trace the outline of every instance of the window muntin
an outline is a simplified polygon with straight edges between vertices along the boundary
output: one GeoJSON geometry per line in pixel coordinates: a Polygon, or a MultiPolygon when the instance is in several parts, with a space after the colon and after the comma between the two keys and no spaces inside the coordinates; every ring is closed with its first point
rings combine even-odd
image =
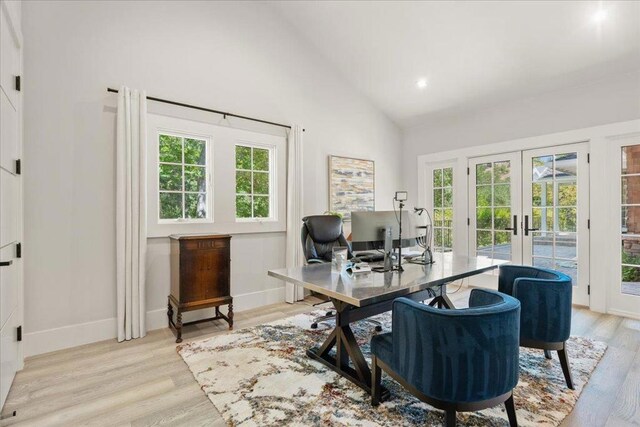
{"type": "Polygon", "coordinates": [[[433,241],[433,250],[437,252],[448,252],[452,251],[453,245],[453,167],[445,167],[441,168],[433,169],[432,173],[433,191],[433,210],[434,214],[433,221],[434,234],[433,241]]]}
{"type": "Polygon", "coordinates": [[[161,132],[158,136],[158,218],[160,222],[195,222],[207,220],[211,217],[210,199],[211,195],[208,177],[210,175],[208,158],[209,144],[208,140],[199,137],[161,132]]]}
{"type": "Polygon", "coordinates": [[[235,155],[236,165],[235,169],[236,203],[236,220],[260,220],[273,218],[273,170],[272,161],[274,148],[255,145],[236,144],[235,155]]]}
{"type": "Polygon", "coordinates": [[[621,293],[640,296],[640,145],[633,145],[621,147],[621,277],[621,293]]]}

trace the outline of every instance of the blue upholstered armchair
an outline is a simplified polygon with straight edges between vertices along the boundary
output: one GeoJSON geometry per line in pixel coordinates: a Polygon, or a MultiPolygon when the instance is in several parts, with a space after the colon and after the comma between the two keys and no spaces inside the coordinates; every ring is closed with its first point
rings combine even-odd
{"type": "Polygon", "coordinates": [[[381,368],[410,392],[423,401],[446,412],[446,426],[456,426],[456,412],[481,410],[504,402],[511,426],[517,426],[512,390],[518,382],[519,368],[519,327],[520,305],[516,299],[494,291],[475,289],[470,293],[469,308],[456,310],[438,309],[403,298],[393,301],[392,332],[375,336],[371,339],[372,365],[372,404],[377,406],[381,397],[381,368]]]}
{"type": "Polygon", "coordinates": [[[565,349],[566,341],[570,337],[572,308],[572,282],[570,277],[562,273],[556,271],[527,266],[505,265],[500,267],[499,276],[499,291],[512,296],[519,300],[521,304],[520,345],[524,347],[543,349],[546,358],[551,359],[550,350],[557,350],[562,369],[567,385],[570,389],[574,388],[570,370],[568,357],[565,349]]]}

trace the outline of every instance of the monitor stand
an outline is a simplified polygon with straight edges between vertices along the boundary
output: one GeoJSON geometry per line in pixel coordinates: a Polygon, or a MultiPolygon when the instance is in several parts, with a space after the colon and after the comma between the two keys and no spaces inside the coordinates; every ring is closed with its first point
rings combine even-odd
{"type": "Polygon", "coordinates": [[[371,271],[379,272],[404,271],[398,262],[398,265],[394,265],[393,260],[393,248],[392,227],[386,227],[382,230],[384,234],[384,262],[382,267],[373,267],[371,271]]]}

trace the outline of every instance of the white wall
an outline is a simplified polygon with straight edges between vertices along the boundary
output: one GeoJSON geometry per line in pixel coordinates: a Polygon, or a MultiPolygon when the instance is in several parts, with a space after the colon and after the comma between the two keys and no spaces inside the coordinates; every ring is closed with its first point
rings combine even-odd
{"type": "Polygon", "coordinates": [[[585,86],[579,86],[477,111],[469,111],[458,114],[434,115],[426,118],[423,124],[405,130],[403,139],[404,145],[404,159],[403,164],[405,181],[410,192],[416,195],[418,178],[416,157],[420,155],[464,148],[575,129],[579,129],[640,118],[640,70],[626,74],[617,76],[585,86]]]}
{"type": "MultiPolygon", "coordinates": [[[[115,336],[115,95],[106,93],[106,86],[117,87],[122,84],[146,90],[151,95],[281,122],[303,124],[306,128],[304,148],[305,213],[320,213],[327,209],[327,156],[332,153],[376,160],[377,209],[390,209],[392,193],[402,185],[399,150],[402,138],[397,127],[356,92],[308,46],[266,5],[257,3],[173,2],[24,2],[23,20],[25,44],[24,86],[25,100],[25,322],[27,355],[115,336]]],[[[232,293],[238,298],[237,309],[283,299],[281,283],[266,277],[266,269],[284,266],[284,233],[233,236],[232,293]]],[[[153,324],[164,324],[164,310],[169,289],[168,244],[165,239],[151,239],[149,243],[147,307],[153,324]]],[[[212,115],[215,124],[221,119],[212,115]]]]}

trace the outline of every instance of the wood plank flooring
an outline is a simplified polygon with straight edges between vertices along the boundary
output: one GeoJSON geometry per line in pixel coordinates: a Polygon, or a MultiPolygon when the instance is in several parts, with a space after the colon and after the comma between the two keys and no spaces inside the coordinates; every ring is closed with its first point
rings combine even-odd
{"type": "MultiPolygon", "coordinates": [[[[17,416],[0,421],[0,426],[76,426],[80,425],[99,426],[109,425],[128,426],[225,426],[224,421],[199,387],[185,364],[175,350],[174,336],[167,328],[149,332],[145,338],[123,343],[110,340],[29,358],[25,362],[25,369],[17,374],[3,411],[5,416],[16,410],[17,416]]],[[[596,313],[583,308],[574,307],[572,334],[586,336],[607,342],[609,347],[573,411],[563,422],[563,426],[640,426],[640,321],[596,313]]],[[[235,314],[236,330],[312,310],[310,304],[318,300],[311,299],[294,305],[284,303],[235,314]]],[[[198,324],[185,328],[184,341],[225,333],[227,329],[222,322],[198,324]]],[[[450,295],[457,307],[466,306],[469,289],[464,288],[450,295]]]]}

